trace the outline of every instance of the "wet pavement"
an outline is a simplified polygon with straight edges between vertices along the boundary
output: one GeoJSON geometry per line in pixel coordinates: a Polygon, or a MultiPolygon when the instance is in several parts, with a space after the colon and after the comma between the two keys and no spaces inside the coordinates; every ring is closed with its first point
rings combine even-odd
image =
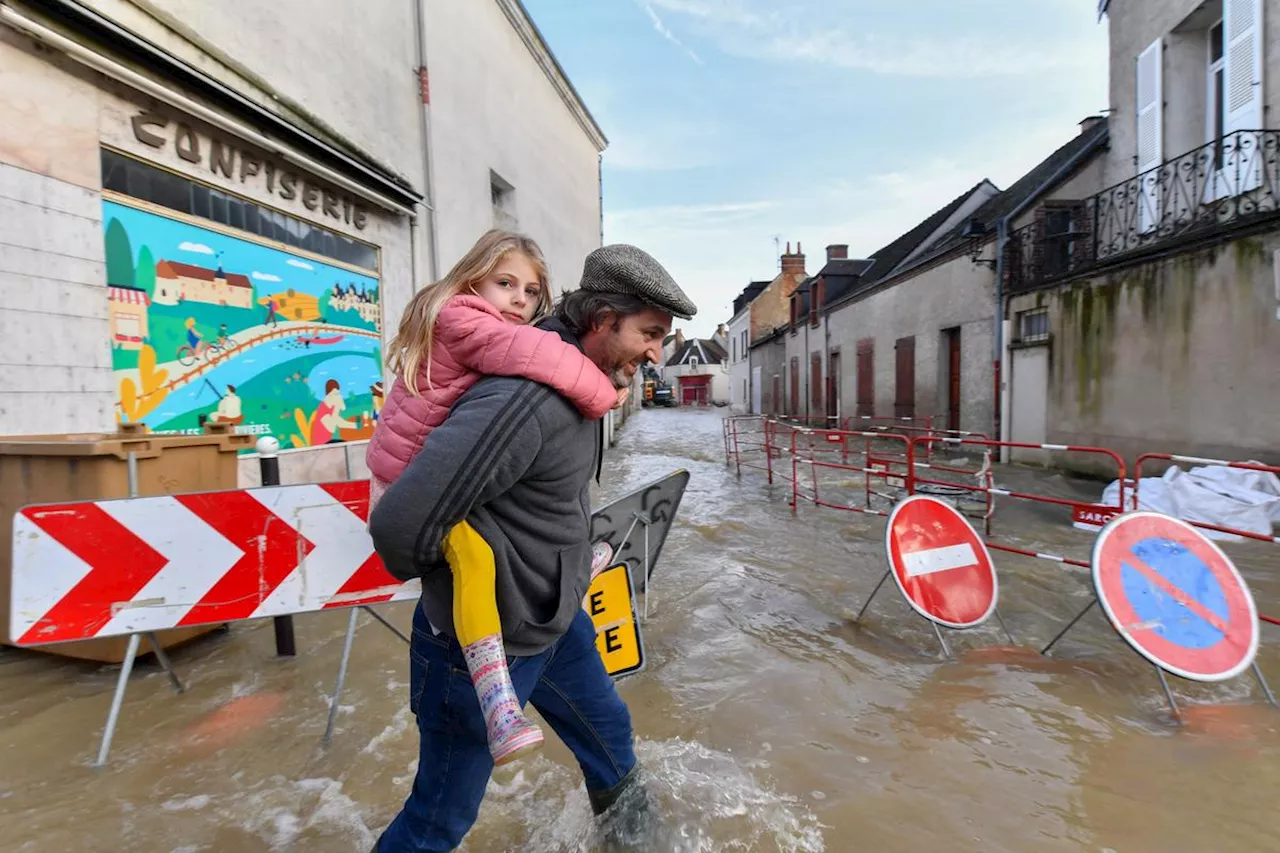
{"type": "MultiPolygon", "coordinates": [[[[956,660],[943,659],[931,628],[886,584],[859,625],[851,621],[885,568],[882,518],[788,504],[790,487],[748,470],[740,478],[724,463],[720,410],[643,410],[631,419],[606,461],[600,500],[609,500],[678,467],[692,478],[654,580],[645,632],[647,669],[622,683],[661,816],[662,846],[673,851],[914,851],[1192,853],[1280,851],[1273,809],[1280,796],[1280,718],[1249,677],[1214,686],[1171,680],[1187,719],[1173,724],[1153,669],[1118,638],[1095,608],[1046,658],[1037,651],[1092,595],[1087,570],[997,552],[1002,614],[1017,644],[1012,648],[994,623],[949,637],[956,660]]],[[[298,658],[276,659],[271,622],[236,625],[171,653],[189,691],[179,697],[151,657],[135,667],[108,768],[91,767],[118,669],[5,648],[0,651],[0,849],[19,851],[366,851],[406,795],[415,765],[416,739],[407,707],[407,653],[401,640],[362,614],[333,745],[320,744],[346,624],[345,613],[297,617],[298,658]]],[[[553,742],[543,754],[497,771],[465,851],[595,851],[600,849],[579,775],[566,749],[553,742]]],[[[993,538],[1035,550],[1087,557],[1092,534],[1071,528],[1063,513],[1001,500],[994,517],[993,538]]],[[[1280,612],[1280,546],[1224,545],[1250,582],[1261,611],[1280,612]]],[[[1033,484],[1043,493],[1096,497],[1102,485],[1016,468],[1000,468],[997,484],[1033,484]]],[[[1263,626],[1259,663],[1280,682],[1280,628],[1263,626]]],[[[412,604],[380,608],[394,623],[407,630],[412,604]]]]}

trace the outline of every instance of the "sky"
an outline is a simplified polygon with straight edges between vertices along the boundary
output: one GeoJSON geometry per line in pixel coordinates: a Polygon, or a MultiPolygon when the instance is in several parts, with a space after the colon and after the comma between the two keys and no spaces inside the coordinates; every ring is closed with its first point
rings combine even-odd
{"type": "Polygon", "coordinates": [[[772,279],[778,272],[778,250],[801,243],[810,275],[822,268],[828,243],[848,243],[851,258],[868,256],[986,177],[1003,189],[1079,132],[1079,122],[1108,108],[1107,23],[1096,19],[1097,0],[524,0],[524,5],[610,142],[603,156],[604,241],[634,243],[660,260],[700,308],[693,321],[675,321],[688,334],[704,337],[731,319],[732,301],[750,281],[772,279]]]}

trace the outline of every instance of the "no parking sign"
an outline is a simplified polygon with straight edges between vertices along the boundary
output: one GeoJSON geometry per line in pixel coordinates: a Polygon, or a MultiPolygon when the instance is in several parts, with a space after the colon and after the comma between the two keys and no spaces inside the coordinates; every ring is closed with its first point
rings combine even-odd
{"type": "Polygon", "coordinates": [[[1188,523],[1159,513],[1140,511],[1121,516],[1108,523],[1098,535],[1093,551],[1092,570],[1097,595],[1115,629],[1137,652],[1162,669],[1188,679],[1205,682],[1223,681],[1235,677],[1254,662],[1259,640],[1257,612],[1251,593],[1237,570],[1221,549],[1188,523]]]}

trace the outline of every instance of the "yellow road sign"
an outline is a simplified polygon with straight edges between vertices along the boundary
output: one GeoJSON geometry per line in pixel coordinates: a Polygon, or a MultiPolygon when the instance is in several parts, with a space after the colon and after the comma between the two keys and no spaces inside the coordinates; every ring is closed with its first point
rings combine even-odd
{"type": "Polygon", "coordinates": [[[627,564],[619,564],[601,572],[594,580],[587,592],[584,605],[596,628],[596,645],[610,677],[619,678],[640,671],[644,665],[644,655],[640,629],[633,605],[632,586],[627,564]]]}

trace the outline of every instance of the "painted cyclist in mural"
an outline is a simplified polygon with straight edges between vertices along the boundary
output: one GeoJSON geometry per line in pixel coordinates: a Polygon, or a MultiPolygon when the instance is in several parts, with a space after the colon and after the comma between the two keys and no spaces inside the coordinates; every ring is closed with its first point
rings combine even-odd
{"type": "MultiPolygon", "coordinates": [[[[202,333],[196,328],[196,324],[194,318],[188,318],[185,323],[186,329],[186,348],[197,358],[203,354],[208,348],[208,344],[204,341],[202,333]]],[[[179,348],[178,353],[180,359],[183,352],[183,348],[179,348]]]]}

